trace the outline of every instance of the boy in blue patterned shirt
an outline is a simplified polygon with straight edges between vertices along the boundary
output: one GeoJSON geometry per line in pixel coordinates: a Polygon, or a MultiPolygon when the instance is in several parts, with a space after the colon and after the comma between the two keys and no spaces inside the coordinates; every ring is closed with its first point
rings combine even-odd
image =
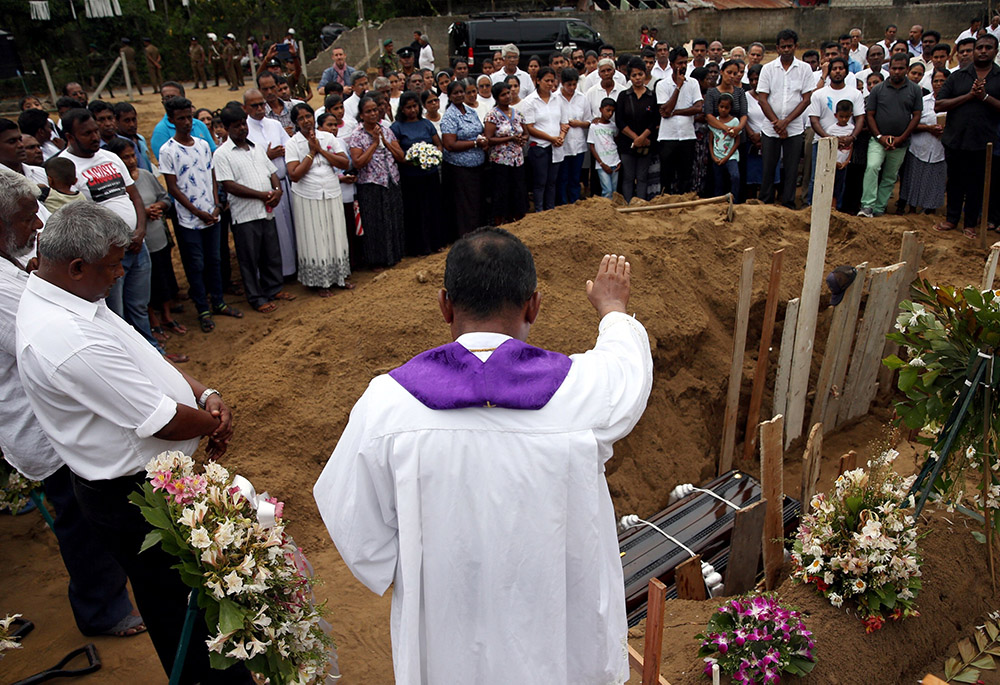
{"type": "Polygon", "coordinates": [[[242,312],[224,303],[221,274],[219,217],[221,211],[212,163],[212,151],[207,142],[191,135],[193,123],[193,105],[187,98],[173,96],[164,103],[168,119],[175,127],[175,135],[162,146],[159,154],[160,168],[165,178],[168,191],[175,200],[178,219],[176,231],[183,265],[190,287],[190,296],[197,308],[201,331],[208,333],[214,329],[213,313],[242,318],[242,312]]]}

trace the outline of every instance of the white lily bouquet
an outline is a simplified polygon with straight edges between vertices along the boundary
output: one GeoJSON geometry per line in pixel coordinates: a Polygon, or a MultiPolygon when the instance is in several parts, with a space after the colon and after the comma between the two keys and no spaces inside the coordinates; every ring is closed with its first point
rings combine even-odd
{"type": "Polygon", "coordinates": [[[224,669],[242,660],[251,672],[265,676],[273,685],[321,683],[337,677],[336,654],[324,616],[325,606],[314,604],[312,588],[315,583],[309,563],[285,531],[282,503],[264,493],[259,497],[245,477],[233,476],[221,465],[208,461],[202,473],[195,473],[196,463],[188,456],[176,451],[162,453],[146,465],[147,477],[141,492],[133,493],[130,498],[154,529],[143,543],[143,550],[159,543],[165,551],[179,558],[180,574],[186,585],[199,590],[198,603],[205,610],[211,636],[207,643],[213,668],[224,669]]]}
{"type": "Polygon", "coordinates": [[[443,156],[441,151],[434,144],[423,142],[418,142],[411,146],[407,151],[404,159],[409,163],[423,170],[427,170],[437,167],[441,164],[443,156]]]}

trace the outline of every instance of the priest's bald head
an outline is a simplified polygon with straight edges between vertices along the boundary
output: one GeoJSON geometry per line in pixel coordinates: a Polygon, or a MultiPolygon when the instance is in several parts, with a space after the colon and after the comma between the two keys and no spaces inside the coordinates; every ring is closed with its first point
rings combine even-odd
{"type": "Polygon", "coordinates": [[[439,305],[445,321],[449,324],[454,339],[467,332],[499,332],[521,340],[526,340],[531,326],[539,312],[540,300],[534,263],[530,250],[513,234],[501,228],[485,227],[465,235],[451,247],[446,262],[444,289],[439,290],[439,305]]]}

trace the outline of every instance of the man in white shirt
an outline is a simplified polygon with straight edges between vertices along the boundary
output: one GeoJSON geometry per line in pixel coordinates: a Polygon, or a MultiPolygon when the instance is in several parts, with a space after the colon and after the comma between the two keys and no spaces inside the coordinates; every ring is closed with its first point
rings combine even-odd
{"type": "Polygon", "coordinates": [[[358,109],[361,99],[367,91],[368,87],[368,78],[365,73],[358,71],[352,77],[352,93],[343,100],[344,110],[344,120],[352,123],[352,128],[357,127],[357,121],[358,109]]]}
{"type": "Polygon", "coordinates": [[[961,33],[956,40],[956,44],[964,39],[969,38],[975,39],[978,37],[978,33],[981,27],[981,19],[977,16],[973,16],[970,21],[970,27],[961,33]]]}
{"type": "MultiPolygon", "coordinates": [[[[216,179],[229,195],[233,226],[232,230],[239,267],[248,302],[258,312],[267,314],[275,310],[283,284],[280,247],[272,211],[281,199],[282,191],[275,167],[262,146],[256,145],[248,139],[247,114],[237,107],[227,107],[219,114],[228,134],[227,141],[220,145],[213,157],[216,179]]],[[[287,294],[283,299],[290,299],[294,296],[287,294]]]]}
{"type": "Polygon", "coordinates": [[[598,62],[598,67],[594,73],[598,74],[598,82],[587,91],[585,95],[589,102],[591,111],[596,117],[600,110],[600,104],[606,98],[617,100],[619,94],[627,89],[618,83],[614,76],[619,74],[612,59],[603,58],[598,62]]]}
{"type": "Polygon", "coordinates": [[[809,103],[809,96],[816,86],[816,76],[807,64],[795,58],[794,54],[797,43],[797,33],[789,29],[784,29],[777,34],[777,46],[779,57],[763,66],[757,88],[758,98],[762,111],[774,128],[775,136],[765,129],[762,134],[762,148],[763,178],[758,198],[765,202],[772,202],[774,173],[780,156],[783,163],[782,179],[783,185],[781,201],[784,206],[794,209],[798,166],[802,155],[805,124],[803,114],[809,103]]]}
{"type": "Polygon", "coordinates": [[[996,36],[1000,41],[1000,15],[993,15],[989,24],[986,29],[990,34],[996,36]]]}
{"type": "Polygon", "coordinates": [[[747,62],[745,71],[741,80],[743,84],[749,84],[748,72],[753,65],[757,64],[761,64],[765,53],[765,46],[759,42],[750,43],[747,53],[747,62]]]}
{"type": "MultiPolygon", "coordinates": [[[[816,136],[822,138],[830,135],[826,130],[837,123],[836,114],[837,105],[844,99],[852,103],[852,118],[854,125],[853,134],[840,138],[838,146],[845,148],[852,145],[862,130],[865,110],[864,97],[854,84],[847,85],[849,73],[846,58],[837,56],[830,59],[826,67],[829,74],[827,84],[812,93],[806,115],[816,136]]],[[[812,142],[812,166],[805,203],[811,205],[814,185],[814,174],[818,143],[812,142]]]]}
{"type": "Polygon", "coordinates": [[[41,225],[37,212],[37,187],[22,176],[0,169],[0,448],[6,461],[27,478],[42,482],[45,495],[57,511],[53,528],[66,569],[70,577],[68,596],[76,624],[84,635],[112,635],[124,637],[146,631],[140,616],[132,615],[133,607],[128,595],[125,572],[94,534],[81,512],[73,493],[69,470],[55,452],[34,415],[18,375],[16,359],[16,317],[18,305],[29,276],[22,262],[34,252],[36,234],[41,225]]]}
{"type": "Polygon", "coordinates": [[[669,79],[671,76],[671,67],[669,58],[670,50],[668,43],[665,41],[658,43],[654,49],[656,62],[652,68],[651,73],[651,83],[661,79],[669,79]]]}
{"type": "Polygon", "coordinates": [[[0,118],[0,164],[13,172],[23,176],[39,186],[48,186],[48,181],[44,168],[25,163],[27,156],[23,143],[21,133],[16,123],[9,119],[0,118]]]}
{"type": "Polygon", "coordinates": [[[873,44],[868,52],[868,67],[855,75],[862,86],[862,93],[868,95],[868,88],[867,86],[868,78],[872,73],[877,71],[882,74],[883,79],[888,76],[888,62],[886,58],[887,53],[880,43],[873,44]]]}
{"type": "Polygon", "coordinates": [[[509,76],[516,75],[520,84],[519,98],[523,101],[536,90],[529,74],[518,67],[520,53],[519,48],[513,44],[507,44],[502,47],[501,52],[504,62],[503,68],[493,73],[490,77],[493,84],[499,83],[504,80],[509,76]]]}
{"type": "Polygon", "coordinates": [[[911,56],[919,56],[922,54],[923,46],[922,40],[924,31],[922,25],[912,25],[908,34],[907,48],[911,56]]]}
{"type": "Polygon", "coordinates": [[[690,76],[692,71],[696,68],[707,66],[708,42],[705,38],[695,38],[692,42],[691,52],[686,75],[690,76]]]}
{"type": "Polygon", "coordinates": [[[626,312],[630,289],[630,267],[624,258],[606,254],[586,293],[601,319],[596,347],[586,353],[568,357],[524,344],[540,308],[533,259],[523,243],[504,229],[482,228],[455,242],[448,256],[439,304],[455,342],[422,354],[387,374],[375,378],[354,408],[349,422],[314,489],[317,506],[340,554],[357,579],[380,595],[393,583],[391,624],[395,681],[412,685],[447,683],[577,685],[585,683],[623,683],[628,677],[623,579],[612,504],[604,472],[614,442],[629,433],[644,410],[653,377],[647,331],[626,312]]]}
{"type": "Polygon", "coordinates": [[[77,182],[73,189],[82,193],[87,198],[113,211],[133,230],[133,238],[122,262],[124,275],[114,286],[108,298],[108,306],[131,325],[159,352],[164,353],[162,346],[152,335],[148,317],[148,306],[150,294],[151,260],[145,243],[146,219],[145,207],[129,171],[120,157],[101,148],[101,138],[99,126],[88,110],[76,109],[67,112],[61,120],[68,147],[59,154],[75,163],[77,182]]]}
{"type": "MultiPolygon", "coordinates": [[[[33,412],[59,458],[69,467],[75,495],[84,517],[126,573],[165,673],[170,674],[185,617],[189,590],[173,567],[177,560],[158,546],[139,552],[151,527],[128,498],[146,480],[145,466],[160,453],[171,449],[193,454],[201,436],[209,436],[208,457],[222,456],[232,435],[231,413],[217,392],[183,374],[146,343],[138,333],[110,311],[103,301],[115,280],[122,275],[121,262],[133,231],[110,209],[90,201],[67,204],[51,217],[39,241],[39,267],[28,279],[18,307],[16,356],[19,376],[33,412]]],[[[241,666],[222,671],[210,670],[204,617],[196,618],[181,682],[252,683],[249,672],[241,666]]]]}
{"type": "Polygon", "coordinates": [[[867,57],[869,48],[861,42],[862,38],[862,32],[860,28],[852,28],[849,33],[851,40],[851,46],[849,52],[849,58],[859,63],[864,67],[868,65],[867,57]]]}
{"type": "Polygon", "coordinates": [[[435,59],[433,50],[426,36],[422,32],[414,31],[420,46],[418,57],[418,68],[425,69],[435,70],[435,59]]]}
{"type": "MultiPolygon", "coordinates": [[[[630,85],[625,75],[617,69],[615,54],[615,48],[609,44],[604,44],[600,49],[599,60],[609,59],[615,67],[613,77],[614,81],[620,86],[621,90],[627,89],[630,85]]],[[[581,86],[586,94],[597,85],[602,79],[598,69],[589,74],[584,78],[581,86]]]]}
{"type": "Polygon", "coordinates": [[[875,44],[882,46],[887,57],[890,55],[892,47],[897,41],[896,36],[898,28],[895,24],[890,24],[886,26],[884,33],[884,39],[875,44]]]}
{"type": "Polygon", "coordinates": [[[244,110],[247,115],[248,139],[266,151],[266,155],[275,167],[282,191],[280,203],[271,211],[275,221],[280,248],[283,278],[295,275],[297,268],[297,252],[293,219],[290,201],[290,188],[285,161],[285,145],[289,139],[288,134],[279,123],[265,116],[266,101],[258,89],[247,90],[244,96],[244,110]]]}
{"type": "Polygon", "coordinates": [[[691,189],[692,175],[688,172],[692,167],[695,152],[696,136],[693,117],[703,111],[703,99],[698,82],[689,76],[685,76],[688,57],[686,48],[676,47],[670,51],[671,76],[656,83],[655,94],[661,117],[658,135],[661,173],[661,187],[665,193],[685,193],[691,189]]]}

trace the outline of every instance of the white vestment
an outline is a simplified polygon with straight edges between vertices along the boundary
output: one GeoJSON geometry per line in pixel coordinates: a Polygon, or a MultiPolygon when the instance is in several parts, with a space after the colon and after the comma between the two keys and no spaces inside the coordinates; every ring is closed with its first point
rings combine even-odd
{"type": "MultiPolygon", "coordinates": [[[[482,685],[612,685],[629,680],[624,587],[614,512],[604,470],[614,442],[629,433],[643,413],[652,383],[652,359],[646,330],[632,317],[613,312],[602,319],[595,349],[574,356],[566,378],[545,406],[536,410],[478,407],[432,411],[387,374],[375,378],[352,411],[350,421],[313,491],[319,510],[343,560],[362,583],[380,595],[393,583],[391,622],[395,682],[406,685],[478,684],[482,685]]],[[[493,349],[508,338],[494,333],[470,333],[457,340],[469,350],[493,349]]]]}

